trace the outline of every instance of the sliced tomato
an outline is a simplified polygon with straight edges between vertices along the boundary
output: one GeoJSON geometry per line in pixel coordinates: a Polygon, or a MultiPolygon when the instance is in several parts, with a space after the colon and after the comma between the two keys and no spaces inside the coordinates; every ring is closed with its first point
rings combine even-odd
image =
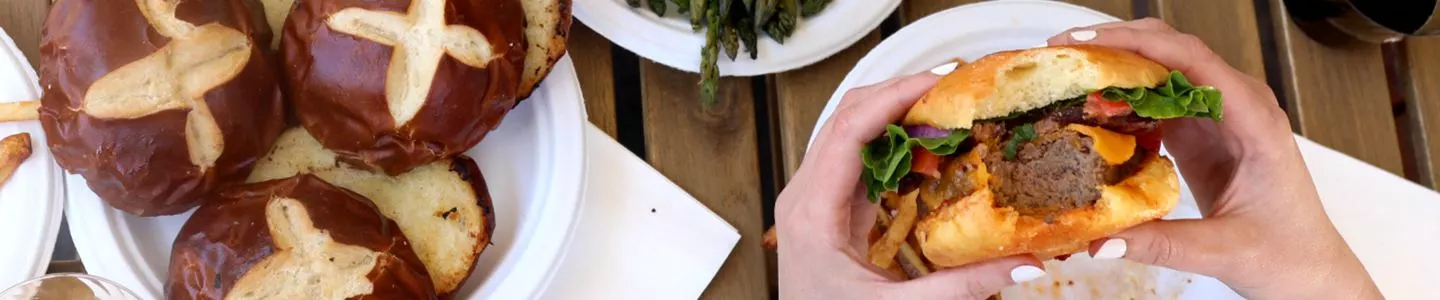
{"type": "Polygon", "coordinates": [[[1136,135],[1136,141],[1139,146],[1147,150],[1154,151],[1158,151],[1161,145],[1163,138],[1163,133],[1161,127],[1157,127],[1153,130],[1142,134],[1136,135]]]}
{"type": "Polygon", "coordinates": [[[1098,118],[1104,118],[1127,115],[1131,113],[1132,109],[1128,103],[1124,101],[1111,101],[1104,98],[1100,92],[1094,92],[1089,95],[1084,106],[1084,110],[1087,116],[1098,118]]]}
{"type": "Polygon", "coordinates": [[[923,147],[916,147],[912,149],[911,172],[921,174],[933,178],[937,178],[940,176],[939,171],[940,158],[923,147]]]}

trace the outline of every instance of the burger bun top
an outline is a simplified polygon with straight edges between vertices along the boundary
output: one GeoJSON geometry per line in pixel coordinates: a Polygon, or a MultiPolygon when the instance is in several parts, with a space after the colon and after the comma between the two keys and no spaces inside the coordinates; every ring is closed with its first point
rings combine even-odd
{"type": "Polygon", "coordinates": [[[1149,88],[1164,84],[1169,73],[1166,67],[1130,51],[1094,45],[1070,45],[1007,51],[995,53],[961,66],[943,78],[909,110],[902,122],[905,125],[927,125],[943,129],[970,128],[974,121],[1007,116],[1012,113],[1028,111],[1109,87],[1132,88],[1149,88]]]}

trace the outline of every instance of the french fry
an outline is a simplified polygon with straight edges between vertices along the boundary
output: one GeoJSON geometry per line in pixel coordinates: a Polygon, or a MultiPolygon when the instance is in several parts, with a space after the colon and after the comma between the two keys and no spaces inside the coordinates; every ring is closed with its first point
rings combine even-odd
{"type": "Polygon", "coordinates": [[[766,249],[773,250],[777,249],[778,245],[776,230],[773,224],[764,234],[762,238],[762,246],[766,249]]]}
{"type": "Polygon", "coordinates": [[[32,154],[31,141],[28,133],[19,133],[0,139],[0,185],[3,185],[22,162],[32,154]]]}
{"type": "Polygon", "coordinates": [[[925,262],[913,248],[911,244],[908,240],[906,243],[901,245],[900,252],[901,256],[918,272],[920,276],[926,276],[932,272],[925,262]]]}
{"type": "MultiPolygon", "coordinates": [[[[882,195],[882,202],[881,204],[882,208],[896,209],[901,208],[901,203],[907,197],[905,197],[894,192],[889,192],[882,195]]],[[[918,189],[911,192],[918,194],[918,189]]],[[[888,212],[888,209],[884,210],[888,212]]],[[[887,227],[890,225],[886,225],[887,227]]]]}
{"type": "MultiPolygon", "coordinates": [[[[867,245],[872,245],[881,240],[889,223],[888,221],[884,222],[879,218],[877,217],[874,223],[867,235],[867,245]]],[[[909,277],[906,271],[900,263],[893,262],[894,258],[892,258],[892,262],[891,267],[882,270],[892,273],[897,278],[903,278],[908,279],[909,277]]],[[[889,210],[883,202],[877,205],[878,209],[877,211],[879,215],[887,215],[889,210]]]]}
{"type": "Polygon", "coordinates": [[[34,120],[38,119],[38,114],[39,100],[28,100],[30,101],[10,102],[0,103],[0,122],[24,121],[29,120],[34,120]]]}
{"type": "MultiPolygon", "coordinates": [[[[913,238],[907,238],[905,243],[900,244],[900,258],[903,258],[905,263],[910,264],[921,276],[927,275],[932,272],[930,267],[918,254],[912,245],[913,238]]],[[[877,211],[877,228],[889,227],[892,221],[888,211],[882,204],[881,209],[877,211]]]]}
{"type": "MultiPolygon", "coordinates": [[[[882,238],[870,247],[868,254],[871,263],[883,269],[888,269],[894,262],[894,258],[901,248],[915,223],[917,218],[917,202],[918,190],[902,196],[897,208],[898,212],[894,219],[889,222],[889,226],[882,238]]],[[[882,220],[889,217],[887,212],[880,211],[882,220]]]]}

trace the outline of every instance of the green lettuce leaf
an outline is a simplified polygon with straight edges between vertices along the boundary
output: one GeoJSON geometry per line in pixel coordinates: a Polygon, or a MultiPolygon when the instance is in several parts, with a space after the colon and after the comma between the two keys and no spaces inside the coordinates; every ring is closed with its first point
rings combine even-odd
{"type": "Polygon", "coordinates": [[[885,134],[869,142],[861,151],[861,158],[864,165],[861,176],[862,183],[866,184],[868,198],[873,203],[878,201],[880,194],[889,191],[898,191],[901,178],[909,174],[913,157],[912,148],[919,146],[937,155],[943,156],[954,154],[960,146],[970,135],[970,131],[963,129],[953,130],[949,136],[942,138],[910,138],[902,127],[893,124],[887,125],[885,134]]]}
{"type": "Polygon", "coordinates": [[[1154,88],[1137,88],[1129,89],[1112,87],[1102,90],[1102,96],[1106,99],[1112,101],[1126,101],[1138,115],[1154,119],[1166,119],[1186,117],[1204,117],[1216,120],[1221,120],[1223,116],[1222,105],[1223,100],[1220,91],[1210,86],[1193,86],[1181,72],[1172,70],[1165,85],[1154,88]]]}

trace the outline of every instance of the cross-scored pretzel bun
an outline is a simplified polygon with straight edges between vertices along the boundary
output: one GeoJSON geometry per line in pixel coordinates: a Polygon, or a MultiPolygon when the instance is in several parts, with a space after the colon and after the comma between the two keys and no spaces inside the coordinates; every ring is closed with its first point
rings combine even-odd
{"type": "Polygon", "coordinates": [[[305,174],[312,174],[330,183],[365,196],[373,201],[383,215],[396,221],[401,231],[405,233],[430,274],[435,290],[443,297],[449,296],[461,286],[474,270],[477,259],[489,244],[495,228],[494,210],[488,190],[480,170],[473,161],[463,155],[422,165],[397,176],[354,168],[338,161],[334,153],[325,149],[302,128],[292,128],[281,135],[272,152],[260,160],[250,178],[250,183],[305,174]]]}
{"type": "Polygon", "coordinates": [[[173,244],[166,287],[168,299],[436,299],[426,271],[395,223],[379,214],[375,206],[358,194],[331,185],[313,176],[300,176],[234,187],[221,192],[199,208],[185,224],[173,244]]]}
{"type": "Polygon", "coordinates": [[[268,41],[271,33],[261,14],[261,7],[253,0],[180,1],[176,0],[64,0],[55,2],[46,21],[41,46],[40,85],[45,89],[38,114],[57,162],[68,171],[83,176],[91,189],[111,206],[135,215],[150,216],[180,213],[199,204],[204,195],[223,186],[243,181],[252,163],[268,149],[284,126],[282,97],[273,61],[258,41],[268,41]]]}
{"type": "Polygon", "coordinates": [[[476,145],[514,105],[525,57],[524,12],[518,0],[315,0],[300,2],[287,19],[281,47],[285,60],[288,89],[301,125],[344,160],[395,175],[424,164],[460,153],[476,145]]]}

